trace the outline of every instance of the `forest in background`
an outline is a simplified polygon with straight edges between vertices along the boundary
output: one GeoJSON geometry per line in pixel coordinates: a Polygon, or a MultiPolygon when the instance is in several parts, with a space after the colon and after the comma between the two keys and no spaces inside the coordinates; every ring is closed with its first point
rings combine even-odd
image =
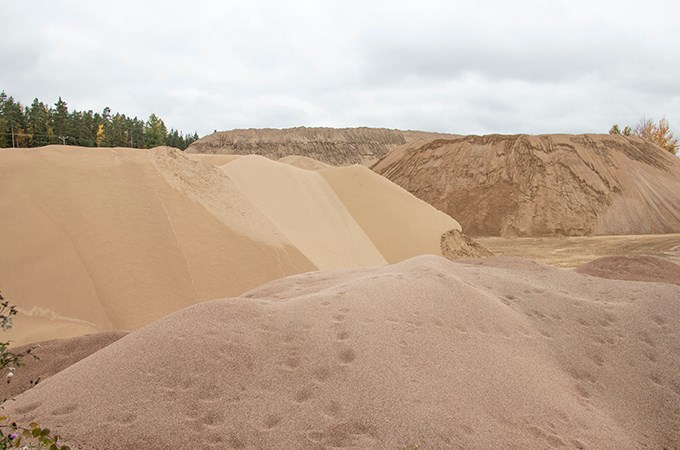
{"type": "Polygon", "coordinates": [[[1,90],[0,95],[0,147],[37,147],[51,144],[74,145],[88,147],[118,147],[149,148],[165,145],[183,150],[198,138],[197,133],[183,133],[173,128],[169,131],[161,118],[153,114],[145,121],[118,113],[113,113],[109,107],[105,107],[101,112],[69,110],[66,102],[60,97],[54,105],[50,106],[35,98],[30,106],[25,106],[1,90]]]}

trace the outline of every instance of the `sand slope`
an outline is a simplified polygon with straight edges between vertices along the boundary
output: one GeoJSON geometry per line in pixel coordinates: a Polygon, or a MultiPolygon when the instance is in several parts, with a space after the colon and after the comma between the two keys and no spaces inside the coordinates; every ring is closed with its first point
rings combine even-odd
{"type": "Polygon", "coordinates": [[[319,174],[324,178],[388,262],[393,263],[421,254],[442,254],[440,246],[441,236],[449,230],[461,230],[460,224],[449,216],[439,211],[383,177],[378,176],[366,167],[356,165],[349,167],[320,169],[319,174]]]}
{"type": "Polygon", "coordinates": [[[633,137],[605,135],[569,135],[515,136],[489,135],[436,140],[423,144],[410,144],[394,150],[375,165],[373,169],[459,221],[466,233],[472,236],[530,236],[635,234],[680,232],[680,159],[654,145],[633,137]]]}
{"type": "Polygon", "coordinates": [[[320,269],[348,267],[347,261],[351,261],[356,266],[373,266],[386,264],[385,259],[340,200],[324,178],[316,172],[298,168],[288,164],[279,163],[260,156],[245,156],[221,167],[222,169],[259,209],[276,224],[286,238],[320,269]]]}
{"type": "Polygon", "coordinates": [[[676,377],[680,361],[680,287],[668,284],[615,281],[586,276],[526,260],[494,258],[458,264],[432,255],[381,268],[328,271],[297,275],[262,286],[239,298],[203,303],[164,318],[125,337],[41,383],[6,406],[9,413],[23,420],[35,419],[63,435],[69,443],[89,448],[400,448],[417,444],[424,448],[674,448],[680,445],[680,383],[676,377]]]}
{"type": "Polygon", "coordinates": [[[186,153],[210,154],[259,155],[275,160],[290,156],[302,156],[336,166],[359,164],[370,165],[396,147],[416,140],[449,137],[453,135],[416,131],[408,131],[374,128],[317,128],[299,127],[286,129],[241,129],[217,132],[204,137],[193,143],[187,148],[186,153]]]}
{"type": "Polygon", "coordinates": [[[367,194],[369,208],[359,211],[333,189],[342,182],[329,183],[321,174],[259,157],[186,157],[180,152],[167,148],[144,150],[49,146],[30,150],[0,150],[0,289],[23,313],[9,336],[18,344],[113,329],[132,330],[186,306],[211,299],[237,295],[260,284],[287,275],[319,269],[380,265],[426,252],[441,254],[438,248],[430,245],[412,245],[395,252],[405,242],[437,241],[446,228],[459,226],[455,221],[423,203],[413,211],[414,197],[368,170],[359,177],[365,187],[383,186],[380,191],[367,194]],[[404,217],[417,210],[418,226],[399,227],[399,236],[392,236],[402,208],[404,217]],[[369,215],[381,210],[379,222],[370,222],[369,215]]]}
{"type": "Polygon", "coordinates": [[[10,383],[0,383],[0,399],[10,399],[59,372],[123,337],[128,332],[116,331],[103,332],[68,338],[46,341],[35,344],[29,344],[18,347],[12,350],[17,353],[31,349],[31,354],[35,355],[37,359],[30,356],[23,358],[24,366],[16,371],[10,383]]]}

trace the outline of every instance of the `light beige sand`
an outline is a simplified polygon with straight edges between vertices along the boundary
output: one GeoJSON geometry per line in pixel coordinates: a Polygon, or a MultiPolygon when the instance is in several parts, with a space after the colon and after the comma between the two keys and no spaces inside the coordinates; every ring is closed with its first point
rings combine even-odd
{"type": "Polygon", "coordinates": [[[92,149],[52,146],[35,150],[0,150],[0,246],[0,286],[7,298],[19,307],[21,314],[9,335],[17,344],[110,329],[134,329],[193,303],[229,295],[236,295],[261,283],[290,274],[317,268],[285,239],[259,211],[233,188],[229,196],[223,195],[228,181],[220,170],[204,163],[199,167],[177,164],[168,151],[142,151],[126,149],[92,149]],[[171,186],[162,171],[167,166],[177,183],[171,186]],[[252,217],[250,230],[239,218],[252,217]],[[220,207],[233,214],[212,214],[220,207]],[[194,177],[180,184],[187,172],[194,177]]]}
{"type": "Polygon", "coordinates": [[[330,185],[346,207],[388,262],[393,263],[421,254],[441,254],[440,243],[442,234],[452,229],[461,230],[460,225],[449,216],[439,211],[383,177],[379,176],[366,167],[355,165],[350,167],[322,169],[318,171],[330,185]]]}
{"type": "Polygon", "coordinates": [[[297,275],[256,288],[241,298],[214,301],[193,306],[136,331],[53,376],[4,407],[11,416],[24,421],[35,419],[64,436],[68,443],[94,449],[165,448],[345,448],[397,449],[417,445],[421,448],[591,448],[595,449],[676,448],[680,443],[680,287],[668,284],[615,281],[582,275],[526,260],[495,258],[457,263],[426,255],[384,268],[328,271],[297,275]]]}
{"type": "Polygon", "coordinates": [[[201,301],[236,295],[275,278],[322,268],[374,266],[428,252],[442,254],[430,243],[440,240],[440,230],[455,222],[369,171],[340,171],[331,184],[320,173],[257,157],[220,157],[191,159],[173,149],[93,149],[53,146],[27,150],[0,150],[0,282],[0,288],[22,313],[8,337],[18,344],[117,329],[133,330],[179,309],[201,301]],[[348,186],[355,181],[370,190],[360,202],[352,202],[348,195],[361,195],[361,188],[348,186]],[[342,182],[344,172],[352,181],[342,182]]]}
{"type": "Polygon", "coordinates": [[[308,170],[316,170],[334,167],[330,165],[305,156],[297,155],[291,155],[279,159],[278,161],[281,162],[292,165],[296,167],[308,170]]]}
{"type": "MultiPolygon", "coordinates": [[[[220,167],[248,198],[254,204],[272,221],[289,241],[320,269],[374,266],[386,264],[385,259],[321,175],[316,172],[297,168],[288,164],[276,162],[260,156],[244,156],[226,165],[220,167]]],[[[374,201],[374,207],[380,205],[374,201]]]]}
{"type": "Polygon", "coordinates": [[[191,160],[207,162],[213,165],[217,166],[221,166],[229,163],[239,158],[239,155],[217,154],[209,154],[187,153],[185,151],[184,155],[191,160]]]}

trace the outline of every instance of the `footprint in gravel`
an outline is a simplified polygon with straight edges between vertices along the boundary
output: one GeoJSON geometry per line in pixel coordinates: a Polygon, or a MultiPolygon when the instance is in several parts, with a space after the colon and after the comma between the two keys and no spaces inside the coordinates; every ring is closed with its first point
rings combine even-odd
{"type": "Polygon", "coordinates": [[[281,416],[274,414],[268,414],[265,418],[264,423],[265,427],[269,430],[275,427],[280,423],[282,419],[281,416]]]}
{"type": "Polygon", "coordinates": [[[313,390],[311,386],[307,386],[297,392],[295,396],[295,401],[298,403],[303,403],[310,399],[311,398],[313,394],[313,390]]]}
{"type": "Polygon", "coordinates": [[[339,357],[340,362],[345,365],[351,364],[356,358],[356,356],[355,352],[351,349],[345,349],[340,352],[339,357]]]}
{"type": "Polygon", "coordinates": [[[349,333],[346,331],[342,331],[337,334],[337,340],[342,341],[344,341],[348,339],[349,337],[349,333]]]}
{"type": "Polygon", "coordinates": [[[328,368],[324,367],[320,367],[316,369],[314,373],[314,377],[317,381],[322,382],[326,382],[330,375],[330,371],[328,368]]]}
{"type": "Polygon", "coordinates": [[[55,416],[66,415],[71,413],[77,410],[78,406],[75,404],[69,404],[71,405],[66,405],[56,409],[51,412],[51,415],[55,416]]]}

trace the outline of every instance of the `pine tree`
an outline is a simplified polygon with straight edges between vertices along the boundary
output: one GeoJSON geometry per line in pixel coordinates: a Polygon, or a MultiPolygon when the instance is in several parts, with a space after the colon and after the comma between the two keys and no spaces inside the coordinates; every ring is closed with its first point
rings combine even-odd
{"type": "Polygon", "coordinates": [[[49,145],[49,114],[47,106],[35,98],[27,112],[28,130],[32,137],[31,142],[31,147],[49,145]]]}
{"type": "Polygon", "coordinates": [[[58,140],[58,143],[67,144],[68,132],[68,124],[69,116],[67,104],[60,96],[58,100],[55,104],[52,113],[52,128],[55,136],[58,140]]]}

